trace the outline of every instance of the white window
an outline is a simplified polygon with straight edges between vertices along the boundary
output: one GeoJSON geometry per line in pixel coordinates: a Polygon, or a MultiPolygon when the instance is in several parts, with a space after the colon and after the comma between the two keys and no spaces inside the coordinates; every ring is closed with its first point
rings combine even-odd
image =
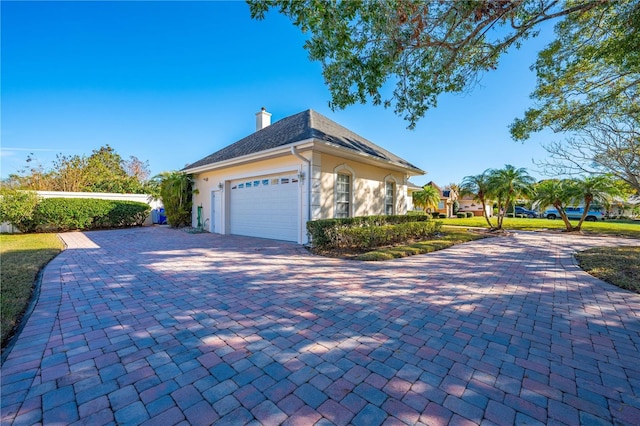
{"type": "Polygon", "coordinates": [[[387,181],[385,184],[385,215],[391,215],[395,214],[395,184],[391,181],[387,181]]]}
{"type": "Polygon", "coordinates": [[[335,218],[345,218],[350,217],[351,184],[351,176],[344,174],[337,174],[336,179],[336,211],[335,218]]]}

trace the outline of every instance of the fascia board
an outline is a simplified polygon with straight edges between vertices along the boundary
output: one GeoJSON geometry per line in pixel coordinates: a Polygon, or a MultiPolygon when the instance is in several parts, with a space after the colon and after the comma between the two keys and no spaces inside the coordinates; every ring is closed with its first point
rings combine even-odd
{"type": "Polygon", "coordinates": [[[299,150],[305,150],[312,145],[311,139],[300,141],[270,149],[223,161],[183,170],[185,173],[192,174],[196,174],[248,163],[262,160],[291,155],[291,147],[294,146],[299,150]]]}
{"type": "Polygon", "coordinates": [[[426,174],[426,172],[420,169],[403,166],[395,162],[378,158],[365,153],[361,153],[333,144],[329,142],[315,139],[314,150],[337,156],[344,158],[348,158],[357,161],[377,166],[383,164],[386,168],[402,172],[412,176],[418,176],[426,174]]]}

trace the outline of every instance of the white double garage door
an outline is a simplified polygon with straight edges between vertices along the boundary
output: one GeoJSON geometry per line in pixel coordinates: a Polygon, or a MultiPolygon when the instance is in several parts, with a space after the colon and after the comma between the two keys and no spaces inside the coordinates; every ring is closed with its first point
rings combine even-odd
{"type": "Polygon", "coordinates": [[[229,209],[231,234],[298,242],[300,188],[297,174],[280,174],[236,180],[230,182],[230,204],[229,209]]]}

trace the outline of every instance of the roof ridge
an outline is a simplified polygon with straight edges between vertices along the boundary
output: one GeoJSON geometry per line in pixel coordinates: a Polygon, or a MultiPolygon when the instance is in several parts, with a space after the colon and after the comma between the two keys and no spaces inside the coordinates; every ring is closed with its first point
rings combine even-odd
{"type": "Polygon", "coordinates": [[[334,125],[339,127],[343,129],[357,138],[361,138],[362,139],[375,148],[385,153],[385,155],[389,156],[398,157],[390,151],[377,144],[373,142],[369,139],[365,137],[360,135],[354,131],[341,124],[322,114],[316,111],[309,109],[312,113],[328,121],[334,125]]]}
{"type": "Polygon", "coordinates": [[[323,143],[369,155],[375,158],[392,162],[402,166],[419,170],[416,166],[401,158],[344,126],[310,108],[303,111],[281,119],[268,126],[245,137],[185,167],[185,170],[220,162],[258,152],[310,139],[315,139],[323,143]]]}

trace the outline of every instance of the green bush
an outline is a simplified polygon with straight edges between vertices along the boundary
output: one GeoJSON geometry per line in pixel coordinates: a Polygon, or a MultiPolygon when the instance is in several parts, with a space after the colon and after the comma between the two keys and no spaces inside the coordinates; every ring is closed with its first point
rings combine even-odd
{"type": "Polygon", "coordinates": [[[95,218],[99,218],[107,215],[108,211],[106,203],[102,203],[103,200],[91,199],[48,198],[43,200],[37,205],[35,213],[36,225],[36,231],[43,232],[50,232],[89,229],[95,218]]]}
{"type": "Polygon", "coordinates": [[[472,212],[466,212],[466,216],[467,218],[471,218],[474,217],[474,213],[472,212]]]}
{"type": "Polygon", "coordinates": [[[456,212],[456,217],[459,218],[466,218],[467,216],[465,212],[458,212],[457,214],[456,212]]]}
{"type": "Polygon", "coordinates": [[[401,241],[404,235],[411,235],[404,238],[419,238],[429,228],[440,230],[441,222],[434,222],[428,215],[384,215],[380,216],[373,216],[319,220],[307,222],[307,230],[309,238],[316,248],[338,248],[351,247],[358,248],[373,247],[380,245],[392,244],[388,241],[401,241]]]}
{"type": "Polygon", "coordinates": [[[438,218],[443,219],[447,218],[447,215],[443,213],[439,213],[438,218]]]}
{"type": "Polygon", "coordinates": [[[433,219],[435,219],[439,218],[440,214],[439,212],[432,212],[431,214],[433,219]]]}
{"type": "Polygon", "coordinates": [[[49,198],[41,201],[36,207],[34,216],[36,223],[35,230],[41,232],[56,232],[74,230],[84,230],[114,228],[142,225],[151,210],[147,204],[138,202],[95,199],[49,198]]]}
{"type": "Polygon", "coordinates": [[[35,229],[36,223],[34,219],[34,215],[35,209],[38,203],[38,197],[36,193],[32,191],[28,191],[14,190],[4,188],[0,190],[0,222],[8,222],[15,226],[19,230],[24,233],[31,232],[35,229]]]}
{"type": "Polygon", "coordinates": [[[441,223],[433,221],[425,221],[421,222],[413,222],[390,225],[359,227],[341,227],[329,228],[327,236],[331,243],[324,248],[332,248],[336,249],[347,248],[360,250],[383,246],[411,240],[423,239],[434,235],[441,229],[441,223]]]}
{"type": "Polygon", "coordinates": [[[103,228],[116,228],[138,226],[142,225],[150,213],[150,206],[145,203],[130,201],[113,201],[105,221],[100,221],[97,225],[103,228]]]}
{"type": "Polygon", "coordinates": [[[193,176],[177,171],[172,172],[166,172],[160,175],[159,192],[164,205],[167,220],[170,226],[177,228],[185,226],[190,226],[192,223],[192,213],[193,195],[198,191],[193,189],[194,183],[193,176]]]}

